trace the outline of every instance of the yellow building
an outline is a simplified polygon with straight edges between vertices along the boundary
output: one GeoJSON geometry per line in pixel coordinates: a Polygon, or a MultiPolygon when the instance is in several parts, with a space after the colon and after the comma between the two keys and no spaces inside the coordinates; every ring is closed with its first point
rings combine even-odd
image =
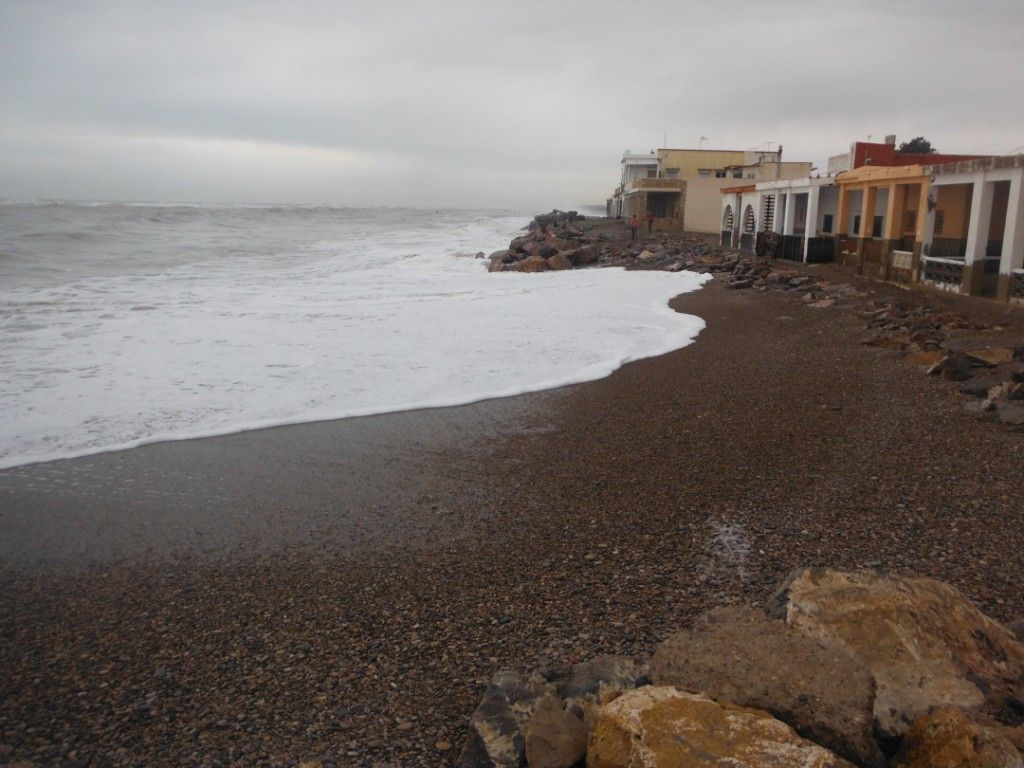
{"type": "Polygon", "coordinates": [[[890,167],[864,166],[839,174],[836,178],[839,194],[837,231],[838,239],[838,261],[855,267],[859,273],[877,278],[910,281],[916,279],[926,235],[926,223],[930,177],[921,165],[890,167]]]}
{"type": "MultiPolygon", "coordinates": [[[[648,172],[647,177],[628,179],[623,174],[623,182],[608,203],[609,214],[628,218],[635,214],[643,221],[648,212],[654,213],[654,229],[710,233],[718,233],[720,229],[721,188],[736,185],[738,179],[757,181],[806,178],[813,168],[811,162],[781,162],[781,150],[766,152],[750,150],[681,149],[663,148],[656,150],[657,169],[653,176],[648,172]]],[[[634,156],[626,153],[623,163],[634,156]]]]}
{"type": "Polygon", "coordinates": [[[744,164],[746,152],[739,150],[670,149],[665,148],[656,150],[660,173],[666,179],[686,179],[703,177],[715,177],[720,173],[724,179],[727,168],[744,164]]]}

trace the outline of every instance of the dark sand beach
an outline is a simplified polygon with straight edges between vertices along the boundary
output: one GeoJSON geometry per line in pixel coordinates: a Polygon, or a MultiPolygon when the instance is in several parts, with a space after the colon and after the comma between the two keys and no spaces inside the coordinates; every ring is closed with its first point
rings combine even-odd
{"type": "Polygon", "coordinates": [[[545,393],[455,408],[297,426],[144,448],[0,472],[3,578],[0,605],[0,762],[24,760],[40,765],[291,765],[314,758],[335,766],[433,766],[453,764],[484,683],[495,670],[577,661],[601,653],[645,653],[672,629],[712,606],[742,600],[763,603],[788,571],[803,565],[876,566],[943,578],[965,591],[984,611],[1003,620],[1024,614],[1020,432],[969,414],[956,387],[901,362],[895,352],[863,347],[863,320],[850,310],[810,310],[791,297],[724,290],[718,282],[672,303],[708,322],[695,343],[674,353],[628,365],[604,380],[545,393]]]}

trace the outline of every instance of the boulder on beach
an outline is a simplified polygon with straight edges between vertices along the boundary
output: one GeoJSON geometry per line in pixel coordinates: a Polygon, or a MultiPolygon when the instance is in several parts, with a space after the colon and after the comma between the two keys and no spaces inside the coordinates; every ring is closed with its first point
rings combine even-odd
{"type": "Polygon", "coordinates": [[[547,259],[548,267],[551,270],[562,270],[571,269],[573,265],[564,253],[557,253],[547,259]]]}
{"type": "Polygon", "coordinates": [[[526,726],[525,733],[525,757],[530,768],[572,768],[580,763],[586,752],[588,734],[586,726],[580,719],[566,711],[561,701],[548,694],[539,702],[526,726]]]}
{"type": "Polygon", "coordinates": [[[884,758],[873,737],[874,684],[869,670],[842,647],[802,634],[782,621],[768,619],[762,611],[744,607],[716,609],[704,615],[693,626],[660,643],[651,660],[651,680],[656,685],[670,685],[686,691],[703,692],[716,700],[765,710],[795,729],[798,733],[863,766],[884,766],[884,758]]]}
{"type": "Polygon", "coordinates": [[[939,706],[953,706],[984,711],[997,718],[1012,721],[1019,717],[1024,695],[1024,647],[1006,627],[982,614],[964,595],[950,585],[932,579],[907,577],[871,571],[844,571],[827,568],[802,569],[787,580],[773,600],[769,613],[809,636],[846,649],[870,671],[876,686],[874,709],[876,729],[885,738],[894,739],[903,735],[916,718],[939,706]]]}
{"type": "Polygon", "coordinates": [[[522,272],[531,273],[546,271],[549,269],[548,263],[545,257],[538,255],[532,255],[518,263],[518,270],[522,272]]]}
{"type": "Polygon", "coordinates": [[[518,768],[526,764],[526,747],[525,726],[544,697],[553,693],[555,686],[537,675],[527,677],[508,670],[501,670],[492,678],[479,705],[471,716],[468,737],[458,763],[461,768],[518,768]]]}
{"type": "Polygon", "coordinates": [[[592,725],[600,706],[626,691],[647,683],[647,667],[628,657],[618,656],[604,656],[542,674],[524,675],[505,670],[499,671],[491,680],[480,703],[470,719],[469,736],[458,764],[462,768],[507,768],[527,765],[527,753],[547,755],[546,760],[571,752],[571,746],[578,743],[579,727],[565,717],[571,717],[579,722],[585,733],[592,725]],[[563,714],[554,713],[553,707],[561,709],[563,714]]]}
{"type": "Polygon", "coordinates": [[[805,768],[853,768],[852,764],[816,744],[801,738],[787,725],[763,711],[715,701],[703,695],[683,692],[671,687],[648,686],[626,693],[601,709],[588,745],[587,768],[692,768],[728,766],[759,768],[790,766],[805,768]]]}

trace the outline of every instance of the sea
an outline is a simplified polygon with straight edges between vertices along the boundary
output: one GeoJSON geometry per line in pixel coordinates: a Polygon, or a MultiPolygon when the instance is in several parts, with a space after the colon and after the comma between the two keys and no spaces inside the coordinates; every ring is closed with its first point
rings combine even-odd
{"type": "Polygon", "coordinates": [[[247,205],[207,205],[0,201],[0,468],[128,448],[151,442],[203,437],[278,425],[467,403],[602,378],[627,362],[689,345],[703,327],[703,320],[668,309],[669,298],[701,286],[704,275],[597,268],[536,274],[490,273],[478,253],[499,249],[528,224],[530,216],[520,211],[247,205]]]}

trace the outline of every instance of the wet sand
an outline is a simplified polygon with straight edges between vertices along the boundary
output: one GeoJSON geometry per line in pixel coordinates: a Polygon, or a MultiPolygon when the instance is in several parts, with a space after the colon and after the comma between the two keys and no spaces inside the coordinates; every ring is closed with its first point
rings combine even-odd
{"type": "Polygon", "coordinates": [[[863,321],[849,310],[811,310],[790,297],[724,290],[718,283],[672,302],[709,323],[695,343],[675,353],[628,365],[603,381],[462,408],[294,427],[157,446],[4,474],[5,532],[13,530],[0,604],[4,708],[0,708],[0,740],[13,756],[42,764],[287,765],[315,757],[328,765],[451,765],[484,682],[498,668],[568,663],[601,653],[645,653],[671,630],[711,606],[742,600],[763,602],[783,575],[798,566],[885,567],[947,579],[1000,619],[1024,614],[1019,577],[1024,561],[1019,432],[969,415],[955,386],[902,364],[895,352],[862,347],[863,321]],[[42,487],[45,479],[78,474],[94,484],[66,493],[42,487]],[[136,486],[168,494],[141,498],[136,486]]]}
{"type": "Polygon", "coordinates": [[[133,449],[0,470],[0,564],[19,567],[36,565],[63,570],[193,555],[220,558],[308,546],[352,553],[458,535],[460,525],[447,514],[456,498],[470,494],[478,472],[473,451],[502,435],[534,431],[527,413],[536,411],[551,395],[542,393],[528,398],[510,398],[445,409],[431,409],[279,427],[208,438],[152,444],[133,449]]]}

